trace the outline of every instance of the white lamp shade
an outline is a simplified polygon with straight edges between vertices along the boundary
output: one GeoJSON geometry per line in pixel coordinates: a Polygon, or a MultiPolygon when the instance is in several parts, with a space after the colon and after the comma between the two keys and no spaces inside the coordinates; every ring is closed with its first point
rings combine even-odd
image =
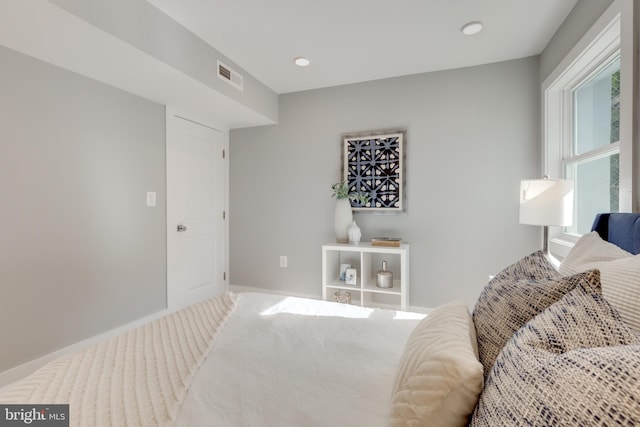
{"type": "Polygon", "coordinates": [[[560,179],[541,179],[537,180],[529,180],[521,181],[520,196],[520,215],[519,222],[523,224],[549,226],[571,226],[573,217],[573,181],[560,179]]]}

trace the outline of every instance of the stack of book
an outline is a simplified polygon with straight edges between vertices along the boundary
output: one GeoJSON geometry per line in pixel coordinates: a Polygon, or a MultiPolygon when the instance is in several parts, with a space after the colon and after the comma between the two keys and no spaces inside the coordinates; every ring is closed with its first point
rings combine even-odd
{"type": "Polygon", "coordinates": [[[401,242],[401,238],[389,237],[375,237],[371,239],[371,242],[372,246],[377,246],[396,247],[400,247],[401,242]]]}

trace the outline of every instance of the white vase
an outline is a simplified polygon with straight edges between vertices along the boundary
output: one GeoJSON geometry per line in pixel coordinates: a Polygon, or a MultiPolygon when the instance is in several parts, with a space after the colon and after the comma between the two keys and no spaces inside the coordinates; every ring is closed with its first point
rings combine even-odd
{"type": "Polygon", "coordinates": [[[338,199],[336,202],[334,216],[334,229],[336,237],[336,241],[339,243],[348,243],[348,229],[353,221],[353,218],[351,204],[349,199],[338,199]]]}
{"type": "Polygon", "coordinates": [[[358,226],[354,220],[350,226],[349,226],[347,234],[348,234],[348,243],[353,244],[357,244],[360,242],[361,238],[361,230],[358,226]]]}

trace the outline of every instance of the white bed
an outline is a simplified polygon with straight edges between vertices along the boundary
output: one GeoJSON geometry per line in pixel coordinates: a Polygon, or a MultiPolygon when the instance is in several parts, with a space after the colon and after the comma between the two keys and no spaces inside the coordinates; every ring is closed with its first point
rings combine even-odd
{"type": "Polygon", "coordinates": [[[640,381],[640,254],[640,214],[613,214],[602,217],[607,229],[582,236],[557,270],[540,250],[526,256],[499,272],[484,288],[471,314],[462,300],[438,306],[430,315],[360,307],[316,300],[256,293],[227,294],[187,307],[121,335],[53,361],[0,394],[0,404],[69,404],[70,426],[172,426],[261,427],[387,426],[472,427],[574,425],[640,425],[639,387],[640,381]]]}
{"type": "Polygon", "coordinates": [[[192,383],[175,422],[176,426],[214,425],[219,427],[228,426],[388,426],[392,383],[407,338],[424,315],[412,313],[366,308],[321,301],[254,293],[240,294],[237,308],[217,337],[213,347],[192,383]]]}
{"type": "Polygon", "coordinates": [[[389,425],[391,390],[405,344],[425,314],[368,308],[317,300],[255,293],[227,294],[179,310],[105,341],[54,360],[31,375],[4,389],[0,396],[0,404],[38,405],[69,404],[70,426],[234,426],[365,426],[372,427],[389,425]]]}

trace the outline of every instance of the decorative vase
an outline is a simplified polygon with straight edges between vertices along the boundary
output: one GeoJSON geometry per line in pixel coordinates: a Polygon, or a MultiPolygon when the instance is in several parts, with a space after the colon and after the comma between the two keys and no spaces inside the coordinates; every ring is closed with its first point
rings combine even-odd
{"type": "Polygon", "coordinates": [[[349,198],[344,199],[338,199],[336,202],[334,216],[334,229],[336,237],[336,242],[341,243],[348,243],[348,227],[353,223],[353,218],[351,204],[349,198]]]}
{"type": "Polygon", "coordinates": [[[348,243],[351,244],[357,244],[360,242],[361,238],[361,230],[358,226],[355,221],[352,221],[352,223],[349,227],[347,232],[348,236],[348,243]]]}
{"type": "Polygon", "coordinates": [[[393,288],[393,275],[391,271],[387,270],[387,261],[382,261],[382,269],[377,272],[377,276],[376,283],[377,287],[384,288],[393,288]]]}

